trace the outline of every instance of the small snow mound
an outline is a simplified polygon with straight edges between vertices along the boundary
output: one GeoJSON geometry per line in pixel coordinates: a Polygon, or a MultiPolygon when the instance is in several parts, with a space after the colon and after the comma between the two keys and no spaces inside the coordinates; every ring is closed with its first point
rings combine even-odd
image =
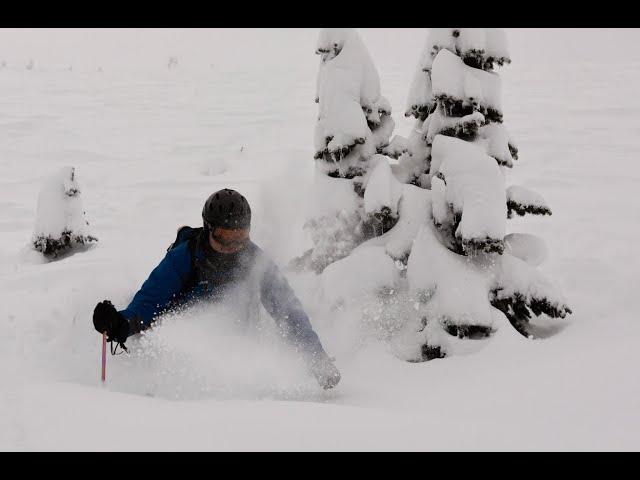
{"type": "Polygon", "coordinates": [[[510,254],[524,261],[533,266],[539,266],[545,261],[548,256],[548,249],[543,239],[535,235],[523,233],[512,233],[505,236],[504,242],[505,244],[505,252],[510,254]]]}
{"type": "Polygon", "coordinates": [[[224,174],[228,169],[227,161],[224,157],[215,156],[204,161],[201,169],[201,173],[206,176],[214,176],[224,174]]]}

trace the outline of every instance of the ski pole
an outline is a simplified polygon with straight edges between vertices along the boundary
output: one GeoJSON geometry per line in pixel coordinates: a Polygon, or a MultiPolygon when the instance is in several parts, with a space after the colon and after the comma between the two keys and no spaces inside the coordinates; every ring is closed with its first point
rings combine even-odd
{"type": "Polygon", "coordinates": [[[102,337],[102,367],[101,378],[103,385],[106,379],[106,332],[103,332],[102,337]]]}

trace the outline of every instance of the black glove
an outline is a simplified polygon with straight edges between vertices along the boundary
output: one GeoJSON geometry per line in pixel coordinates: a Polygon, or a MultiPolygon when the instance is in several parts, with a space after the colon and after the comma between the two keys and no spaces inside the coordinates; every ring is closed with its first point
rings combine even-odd
{"type": "Polygon", "coordinates": [[[338,384],[341,378],[340,373],[334,364],[331,358],[325,354],[310,363],[310,370],[318,382],[325,390],[332,388],[338,384]]]}
{"type": "Polygon", "coordinates": [[[106,332],[107,336],[107,341],[115,341],[124,345],[129,334],[129,323],[124,316],[120,314],[109,300],[104,300],[96,305],[93,316],[93,323],[96,330],[101,333],[106,332]]]}

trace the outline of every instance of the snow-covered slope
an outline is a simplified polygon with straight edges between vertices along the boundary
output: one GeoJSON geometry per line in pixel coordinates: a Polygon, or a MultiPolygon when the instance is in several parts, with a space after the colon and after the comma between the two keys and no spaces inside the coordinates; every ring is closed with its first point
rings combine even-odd
{"type": "MultiPolygon", "coordinates": [[[[245,337],[232,328],[233,310],[194,311],[171,316],[144,338],[130,341],[132,354],[108,358],[106,386],[100,385],[100,339],[90,322],[94,305],[106,297],[122,308],[163,255],[180,224],[198,225],[203,200],[218,187],[236,188],[248,198],[254,211],[253,237],[281,266],[311,245],[302,228],[313,180],[313,136],[317,30],[291,30],[274,34],[262,30],[240,43],[246,62],[227,56],[211,68],[165,67],[164,56],[158,68],[112,69],[48,69],[41,58],[32,71],[9,61],[0,76],[0,450],[170,450],[193,449],[246,450],[311,449],[638,450],[640,446],[639,325],[635,311],[636,281],[640,268],[637,242],[640,198],[634,193],[640,180],[638,131],[640,59],[637,54],[601,56],[602,44],[627,48],[630,31],[568,32],[567,44],[584,48],[561,50],[557,29],[548,35],[549,57],[540,53],[545,31],[507,31],[513,63],[502,70],[502,109],[509,114],[509,134],[518,140],[519,157],[509,179],[544,196],[554,215],[507,221],[507,232],[532,233],[544,239],[549,255],[538,268],[564,292],[574,313],[566,320],[536,322],[536,340],[527,340],[503,322],[490,340],[454,340],[457,355],[424,363],[401,362],[383,340],[387,326],[347,304],[345,308],[322,304],[321,278],[311,273],[287,275],[311,316],[313,325],[342,372],[342,381],[334,391],[322,391],[267,328],[262,336],[245,337]],[[83,207],[99,243],[93,248],[48,264],[28,247],[35,223],[38,190],[43,180],[56,169],[71,164],[82,181],[83,207]],[[276,51],[288,61],[265,62],[276,51]]],[[[417,30],[386,36],[362,31],[394,111],[401,113],[425,32],[417,30]]],[[[407,136],[413,122],[394,113],[398,133],[407,136]]],[[[225,32],[224,39],[238,41],[243,32],[225,32]]]]}

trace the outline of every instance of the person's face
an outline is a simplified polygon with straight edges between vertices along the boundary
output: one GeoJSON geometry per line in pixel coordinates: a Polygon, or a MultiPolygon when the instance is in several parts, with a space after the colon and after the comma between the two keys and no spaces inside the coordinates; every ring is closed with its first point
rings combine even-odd
{"type": "Polygon", "coordinates": [[[209,233],[209,243],[212,249],[218,252],[228,254],[235,253],[243,249],[248,245],[250,237],[249,238],[250,229],[226,229],[218,227],[209,233]]]}

